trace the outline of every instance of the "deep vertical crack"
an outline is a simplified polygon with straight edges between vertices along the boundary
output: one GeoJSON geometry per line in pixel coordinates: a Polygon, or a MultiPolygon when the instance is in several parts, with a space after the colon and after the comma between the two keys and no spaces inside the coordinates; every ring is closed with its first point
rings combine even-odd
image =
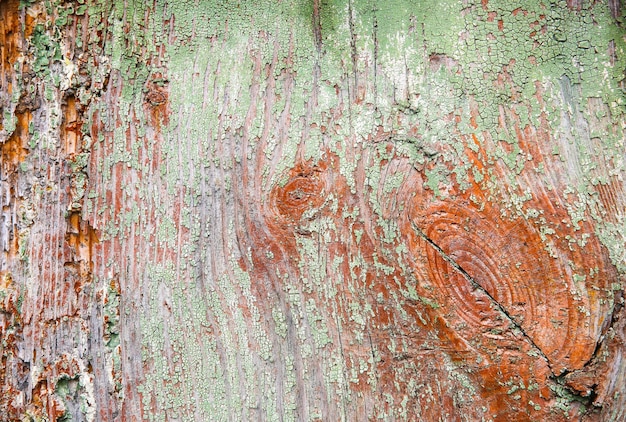
{"type": "Polygon", "coordinates": [[[319,57],[322,49],[322,33],[320,11],[320,0],[313,0],[313,17],[312,15],[313,22],[313,30],[316,49],[319,57]]]}
{"type": "Polygon", "coordinates": [[[553,377],[555,377],[550,361],[543,351],[514,319],[502,305],[465,270],[440,247],[421,230],[416,224],[412,222],[411,225],[416,234],[427,242],[432,247],[437,251],[439,255],[466,279],[473,287],[486,295],[493,306],[506,318],[513,328],[518,330],[522,335],[539,354],[545,361],[553,377]]]}

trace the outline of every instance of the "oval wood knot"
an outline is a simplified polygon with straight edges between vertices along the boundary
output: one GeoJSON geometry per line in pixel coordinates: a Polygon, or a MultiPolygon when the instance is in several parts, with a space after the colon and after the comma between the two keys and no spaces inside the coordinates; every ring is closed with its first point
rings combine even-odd
{"type": "Polygon", "coordinates": [[[465,203],[447,204],[439,203],[428,208],[414,219],[415,226],[425,240],[421,246],[425,252],[428,279],[436,288],[436,299],[465,322],[464,332],[471,337],[472,333],[493,331],[507,325],[506,318],[518,326],[549,360],[557,374],[568,368],[579,368],[584,364],[595,346],[593,328],[589,316],[580,309],[596,309],[598,299],[589,293],[584,285],[577,285],[568,272],[567,258],[575,258],[574,253],[563,260],[551,257],[546,250],[539,232],[523,220],[511,221],[499,218],[497,209],[485,208],[482,212],[465,203]]]}
{"type": "Polygon", "coordinates": [[[325,200],[325,184],[321,177],[320,170],[316,169],[305,171],[298,171],[283,185],[279,184],[272,190],[272,198],[273,212],[291,223],[299,222],[303,219],[310,219],[317,214],[317,209],[321,207],[325,200]]]}

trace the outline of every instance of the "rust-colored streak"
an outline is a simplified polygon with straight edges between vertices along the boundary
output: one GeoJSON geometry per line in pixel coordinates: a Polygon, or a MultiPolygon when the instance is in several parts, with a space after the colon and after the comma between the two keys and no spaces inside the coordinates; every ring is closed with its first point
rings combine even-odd
{"type": "Polygon", "coordinates": [[[69,250],[67,254],[70,258],[65,264],[67,277],[72,277],[74,280],[74,289],[77,294],[86,283],[90,282],[93,263],[92,259],[93,247],[99,240],[95,229],[89,225],[87,221],[83,220],[79,213],[73,211],[68,218],[68,227],[66,236],[66,240],[69,250]]]}
{"type": "Polygon", "coordinates": [[[66,100],[65,104],[62,108],[63,114],[63,121],[61,127],[60,136],[64,144],[64,151],[67,157],[71,159],[78,153],[80,153],[82,149],[81,140],[82,142],[82,125],[83,123],[80,117],[82,113],[76,101],[75,97],[69,96],[66,100]]]}
{"type": "Polygon", "coordinates": [[[7,166],[4,170],[5,172],[10,173],[15,172],[19,164],[23,162],[28,153],[27,145],[29,133],[28,131],[29,125],[32,119],[32,114],[27,110],[22,113],[16,114],[17,123],[15,129],[9,139],[0,145],[0,152],[4,165],[7,166]]]}

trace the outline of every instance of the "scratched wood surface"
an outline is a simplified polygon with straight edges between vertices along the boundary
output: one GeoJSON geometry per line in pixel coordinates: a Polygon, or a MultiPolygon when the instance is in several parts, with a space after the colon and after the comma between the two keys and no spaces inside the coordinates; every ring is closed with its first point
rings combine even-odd
{"type": "Polygon", "coordinates": [[[190,1],[0,0],[0,421],[367,421],[622,421],[626,416],[626,336],[622,294],[626,275],[625,115],[626,38],[624,9],[618,1],[432,1],[322,0],[190,1]]]}

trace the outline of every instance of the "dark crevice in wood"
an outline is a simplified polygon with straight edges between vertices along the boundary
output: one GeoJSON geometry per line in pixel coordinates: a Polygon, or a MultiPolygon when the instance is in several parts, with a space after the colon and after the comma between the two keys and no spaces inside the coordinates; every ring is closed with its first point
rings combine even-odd
{"type": "Polygon", "coordinates": [[[577,390],[567,384],[567,375],[574,371],[565,371],[558,376],[551,376],[550,378],[555,384],[551,388],[551,389],[557,397],[565,399],[569,402],[578,402],[588,408],[597,399],[597,393],[594,389],[598,386],[594,384],[591,388],[588,394],[583,394],[583,392],[577,390]]]}
{"type": "Polygon", "coordinates": [[[354,86],[353,93],[355,99],[358,94],[358,79],[357,70],[358,54],[356,44],[357,36],[355,32],[355,20],[353,12],[352,1],[348,0],[348,7],[349,19],[348,21],[350,33],[350,44],[352,64],[352,70],[354,82],[354,86]]]}
{"type": "Polygon", "coordinates": [[[315,44],[318,54],[322,51],[322,33],[320,13],[320,0],[313,0],[313,29],[315,44]]]}
{"type": "Polygon", "coordinates": [[[620,14],[621,16],[622,5],[620,0],[608,0],[608,3],[609,9],[613,18],[617,20],[621,17],[620,14]]]}
{"type": "Polygon", "coordinates": [[[475,280],[470,276],[468,272],[461,267],[456,261],[447,254],[430,238],[415,223],[411,223],[412,227],[416,234],[428,243],[432,247],[436,250],[439,255],[457,271],[476,289],[486,295],[492,305],[506,318],[513,328],[519,331],[523,336],[545,361],[553,376],[555,376],[550,361],[543,351],[514,319],[500,303],[484,288],[475,280]]]}
{"type": "Polygon", "coordinates": [[[377,113],[378,111],[378,100],[379,96],[378,89],[378,60],[379,52],[378,29],[378,23],[376,11],[379,10],[374,6],[372,10],[373,14],[373,26],[372,30],[374,51],[373,52],[373,79],[374,101],[374,107],[377,113]]]}
{"type": "Polygon", "coordinates": [[[597,371],[599,367],[608,364],[605,360],[607,349],[611,347],[609,331],[614,328],[618,329],[618,323],[622,317],[623,303],[623,296],[622,291],[617,291],[614,298],[615,304],[612,312],[603,334],[598,341],[594,350],[589,359],[581,369],[573,371],[566,371],[558,377],[552,378],[556,383],[565,388],[569,395],[586,406],[592,405],[596,408],[600,408],[604,406],[602,395],[602,391],[598,392],[599,385],[595,382],[597,379],[597,371]],[[583,387],[577,386],[577,383],[583,387]]]}

